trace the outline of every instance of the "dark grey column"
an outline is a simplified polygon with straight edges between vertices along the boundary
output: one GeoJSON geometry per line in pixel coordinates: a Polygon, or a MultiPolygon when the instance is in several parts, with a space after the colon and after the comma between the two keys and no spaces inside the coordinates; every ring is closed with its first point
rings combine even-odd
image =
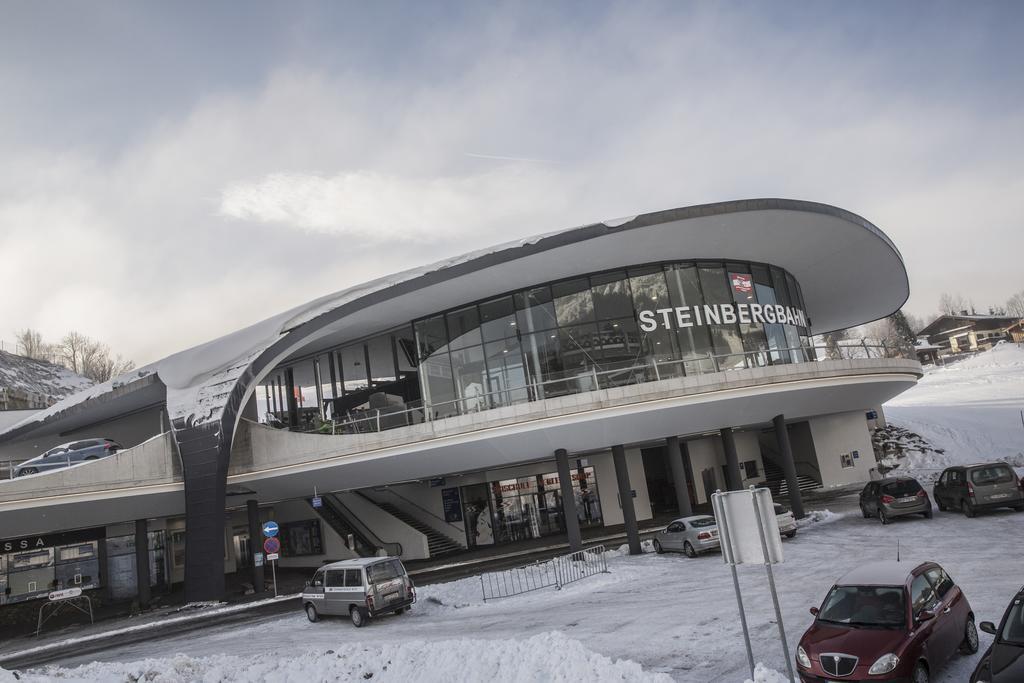
{"type": "Polygon", "coordinates": [[[137,599],[141,609],[147,609],[151,599],[148,533],[147,519],[135,520],[135,547],[136,569],[137,599]]]}
{"type": "Polygon", "coordinates": [[[286,398],[288,414],[288,421],[289,427],[293,428],[297,427],[299,423],[298,410],[298,405],[295,393],[294,374],[292,369],[288,368],[285,372],[286,388],[287,394],[286,398]]]}
{"type": "Polygon", "coordinates": [[[688,450],[687,445],[676,436],[672,436],[666,440],[667,454],[672,472],[680,516],[685,517],[692,515],[692,505],[687,484],[683,450],[688,450]]]}
{"type": "Polygon", "coordinates": [[[805,516],[793,454],[784,416],[780,414],[774,417],[773,421],[781,464],[786,479],[791,509],[795,518],[799,519],[805,516]]]}
{"type": "Polygon", "coordinates": [[[742,487],[742,478],[740,473],[739,462],[732,428],[727,427],[720,430],[721,438],[725,454],[726,462],[727,486],[728,490],[740,490],[742,487]]]}
{"type": "Polygon", "coordinates": [[[567,451],[563,449],[557,449],[555,453],[557,470],[559,477],[563,514],[570,549],[573,553],[582,549],[582,542],[573,489],[567,451]]]}
{"type": "Polygon", "coordinates": [[[622,509],[624,524],[631,555],[638,555],[642,553],[638,528],[624,449],[623,445],[616,445],[612,447],[613,460],[618,487],[618,491],[622,509]]]}
{"type": "Polygon", "coordinates": [[[265,568],[263,564],[257,566],[253,556],[257,553],[262,553],[262,529],[257,500],[251,499],[246,502],[250,543],[250,561],[252,569],[252,581],[256,594],[264,591],[265,568]]]}

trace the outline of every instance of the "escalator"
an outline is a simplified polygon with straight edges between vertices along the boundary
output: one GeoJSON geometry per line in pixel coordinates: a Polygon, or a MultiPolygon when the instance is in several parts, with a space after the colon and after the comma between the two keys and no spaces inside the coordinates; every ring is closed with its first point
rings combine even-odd
{"type": "MultiPolygon", "coordinates": [[[[320,495],[322,504],[321,508],[312,508],[345,542],[350,549],[361,557],[369,557],[383,555],[400,556],[402,552],[402,544],[383,541],[366,526],[344,503],[337,494],[329,493],[320,495]]],[[[308,501],[311,507],[313,501],[308,501]]]]}

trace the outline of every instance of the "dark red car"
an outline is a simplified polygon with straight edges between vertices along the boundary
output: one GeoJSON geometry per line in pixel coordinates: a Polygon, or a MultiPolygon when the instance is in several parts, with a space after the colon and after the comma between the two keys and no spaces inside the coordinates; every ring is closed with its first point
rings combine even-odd
{"type": "Polygon", "coordinates": [[[796,657],[800,679],[804,683],[875,681],[895,681],[909,683],[925,683],[955,653],[974,654],[978,648],[978,636],[973,613],[966,596],[943,569],[932,561],[919,564],[888,561],[866,564],[846,574],[832,587],[820,608],[810,608],[816,619],[800,640],[796,657]]]}

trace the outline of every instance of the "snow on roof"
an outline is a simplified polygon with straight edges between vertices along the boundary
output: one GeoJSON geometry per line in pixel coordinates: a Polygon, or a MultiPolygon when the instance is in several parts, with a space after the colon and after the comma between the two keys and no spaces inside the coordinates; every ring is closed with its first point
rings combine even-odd
{"type": "Polygon", "coordinates": [[[71,394],[93,385],[93,381],[79,375],[66,368],[47,361],[34,359],[0,350],[0,388],[57,399],[71,394]]]}

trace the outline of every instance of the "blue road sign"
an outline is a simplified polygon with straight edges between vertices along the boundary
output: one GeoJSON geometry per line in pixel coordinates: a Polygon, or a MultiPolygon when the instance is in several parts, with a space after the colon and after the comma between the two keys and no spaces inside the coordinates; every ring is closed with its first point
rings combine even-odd
{"type": "Polygon", "coordinates": [[[314,509],[318,509],[322,507],[322,498],[319,496],[314,496],[311,501],[312,506],[314,509]]]}
{"type": "Polygon", "coordinates": [[[264,536],[268,537],[274,537],[278,535],[279,529],[278,524],[273,521],[268,521],[263,524],[262,529],[264,536]]]}

